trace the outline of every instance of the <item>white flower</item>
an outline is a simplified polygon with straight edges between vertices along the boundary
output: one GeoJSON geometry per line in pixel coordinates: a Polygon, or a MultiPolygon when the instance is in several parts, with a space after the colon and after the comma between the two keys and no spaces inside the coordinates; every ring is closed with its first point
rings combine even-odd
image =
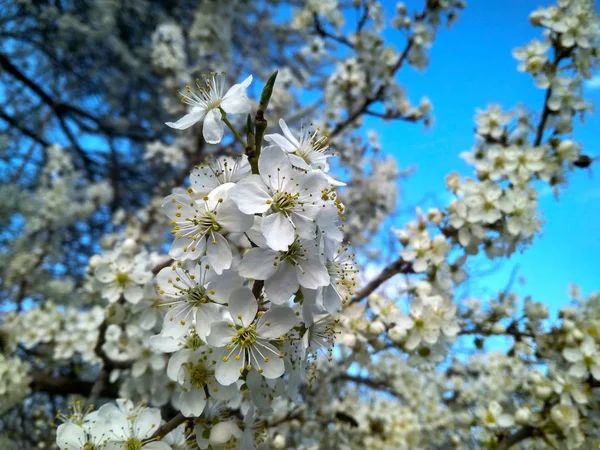
{"type": "Polygon", "coordinates": [[[229,192],[229,196],[244,214],[263,214],[263,219],[261,227],[268,246],[275,250],[287,250],[297,234],[304,239],[314,239],[316,228],[315,220],[322,206],[321,191],[326,187],[327,183],[321,172],[304,173],[294,170],[286,154],[276,146],[263,148],[258,163],[260,176],[252,175],[236,184],[229,192]]]}
{"type": "Polygon", "coordinates": [[[358,272],[354,260],[354,255],[349,254],[347,248],[339,247],[333,252],[334,246],[326,246],[327,259],[325,265],[329,275],[330,281],[328,285],[319,289],[319,294],[317,303],[322,305],[329,314],[337,314],[347,302],[354,293],[356,285],[356,275],[358,272]]]}
{"type": "Polygon", "coordinates": [[[161,415],[159,409],[147,408],[142,406],[134,407],[133,403],[129,400],[118,399],[116,405],[109,403],[102,406],[98,411],[98,417],[106,421],[107,435],[108,441],[105,448],[108,450],[170,450],[169,445],[163,442],[151,440],[153,435],[161,424],[161,415]]]}
{"type": "Polygon", "coordinates": [[[143,298],[144,292],[144,284],[148,282],[152,277],[151,272],[146,268],[143,260],[144,256],[141,254],[136,257],[126,254],[117,254],[115,253],[104,260],[97,266],[94,273],[96,278],[103,284],[102,291],[102,297],[112,303],[117,301],[122,294],[129,303],[136,304],[143,298]]]}
{"type": "MultiPolygon", "coordinates": [[[[274,144],[287,153],[290,160],[293,166],[308,171],[319,170],[325,173],[329,172],[329,166],[327,160],[331,155],[326,154],[329,148],[326,136],[318,138],[318,129],[311,133],[308,128],[302,127],[297,137],[292,133],[283,119],[279,119],[279,124],[283,132],[283,135],[277,133],[273,134],[265,135],[265,140],[274,144]]],[[[345,183],[339,182],[326,175],[328,181],[333,185],[343,186],[345,183]]]]}
{"type": "Polygon", "coordinates": [[[233,258],[230,245],[225,236],[228,232],[242,233],[249,229],[254,223],[253,216],[242,213],[232,200],[228,198],[228,192],[235,184],[225,183],[215,188],[201,200],[195,201],[190,195],[182,194],[174,194],[167,197],[163,205],[164,212],[171,220],[173,227],[172,233],[175,238],[168,254],[177,260],[198,259],[206,254],[208,262],[218,275],[231,267],[233,258]]]}
{"type": "Polygon", "coordinates": [[[503,113],[499,105],[490,105],[488,111],[483,111],[479,110],[475,120],[478,126],[476,131],[479,135],[492,137],[494,139],[500,139],[504,131],[504,126],[508,124],[511,119],[511,115],[507,113],[503,113]]]}
{"type": "Polygon", "coordinates": [[[219,305],[227,301],[232,291],[241,286],[242,280],[234,270],[224,271],[219,277],[211,268],[200,262],[184,266],[181,262],[162,269],[157,276],[157,291],[165,297],[165,302],[161,305],[169,308],[163,322],[162,334],[174,337],[181,337],[185,335],[193,324],[199,336],[204,340],[212,321],[220,318],[219,305]]]}
{"type": "Polygon", "coordinates": [[[77,424],[72,422],[64,423],[58,426],[56,433],[56,443],[60,450],[85,450],[89,448],[101,450],[105,448],[106,438],[106,424],[101,420],[90,423],[77,424]]]}
{"type": "Polygon", "coordinates": [[[299,286],[309,289],[316,289],[330,284],[330,276],[327,269],[321,260],[319,245],[314,242],[296,239],[287,251],[280,252],[263,248],[253,248],[248,251],[241,262],[238,269],[241,276],[258,280],[265,280],[265,291],[269,300],[276,304],[284,304],[298,290],[299,286]]]}
{"type": "Polygon", "coordinates": [[[200,347],[196,349],[181,349],[170,358],[168,373],[169,377],[183,386],[179,401],[179,408],[186,417],[194,416],[199,417],[204,410],[208,398],[207,393],[216,400],[227,401],[232,399],[238,392],[237,386],[233,384],[226,386],[219,384],[215,378],[213,350],[206,347],[200,347]]]}
{"type": "Polygon", "coordinates": [[[249,175],[251,172],[251,167],[246,155],[242,155],[237,157],[222,156],[213,160],[205,165],[196,166],[192,171],[190,175],[190,183],[195,192],[202,196],[206,195],[219,186],[228,183],[235,183],[249,175]]]}
{"type": "Polygon", "coordinates": [[[231,315],[231,320],[220,321],[212,324],[207,340],[208,344],[215,347],[224,347],[223,356],[217,360],[215,375],[218,382],[224,385],[229,385],[238,380],[244,369],[248,371],[255,369],[266,378],[271,379],[279,378],[284,373],[285,367],[283,359],[285,355],[271,342],[279,340],[297,324],[297,316],[291,308],[274,306],[265,313],[258,311],[258,304],[251,291],[247,288],[240,288],[233,292],[229,300],[228,309],[231,315]]]}
{"type": "Polygon", "coordinates": [[[175,123],[170,122],[166,123],[170,127],[181,130],[186,129],[203,119],[203,135],[205,140],[212,145],[220,142],[224,133],[224,129],[220,109],[229,114],[248,114],[252,107],[246,93],[246,89],[252,81],[252,75],[245,79],[242,83],[233,85],[225,94],[224,82],[223,78],[217,74],[213,73],[210,78],[205,79],[205,87],[197,82],[198,92],[194,92],[188,85],[188,95],[181,93],[182,101],[192,107],[190,112],[175,123]]]}
{"type": "Polygon", "coordinates": [[[493,429],[500,428],[508,428],[514,426],[514,419],[511,415],[503,413],[502,407],[497,401],[492,401],[487,408],[478,408],[476,412],[485,427],[493,429]]]}
{"type": "Polygon", "coordinates": [[[579,348],[565,348],[562,353],[565,359],[572,364],[569,370],[569,374],[580,379],[587,378],[590,373],[598,381],[600,381],[600,354],[595,343],[592,338],[586,336],[579,348]]]}
{"type": "Polygon", "coordinates": [[[190,442],[188,440],[189,435],[186,432],[186,424],[184,423],[179,426],[165,436],[162,440],[170,446],[172,450],[189,450],[190,446],[190,442]]]}

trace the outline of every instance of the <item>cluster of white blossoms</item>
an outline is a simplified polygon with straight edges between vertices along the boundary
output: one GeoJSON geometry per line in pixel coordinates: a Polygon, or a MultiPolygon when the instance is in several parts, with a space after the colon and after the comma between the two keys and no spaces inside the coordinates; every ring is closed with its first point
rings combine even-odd
{"type": "Polygon", "coordinates": [[[53,357],[56,361],[64,361],[73,359],[76,354],[85,362],[97,362],[97,356],[94,351],[94,347],[98,338],[98,328],[104,318],[104,309],[96,305],[87,310],[83,310],[73,307],[63,307],[49,302],[41,306],[30,308],[20,314],[12,313],[6,317],[3,329],[10,334],[12,340],[29,350],[43,347],[51,350],[53,357]]]}
{"type": "MultiPolygon", "coordinates": [[[[385,5],[372,0],[347,2],[310,0],[292,14],[293,31],[310,37],[295,49],[306,68],[288,67],[269,79],[256,106],[246,94],[253,76],[230,88],[223,74],[204,75],[182,93],[185,115],[145,141],[143,158],[169,170],[150,193],[139,197],[144,207],[114,199],[116,210],[106,208],[112,190],[92,172],[100,160],[71,159],[59,146],[50,148],[37,190],[0,187],[0,220],[24,228],[23,238],[10,245],[9,266],[0,272],[10,302],[0,330],[0,391],[0,410],[12,408],[13,417],[41,405],[34,416],[38,446],[48,448],[48,411],[80,394],[100,409],[77,402],[55,431],[59,450],[161,450],[306,449],[477,448],[571,449],[599,447],[598,414],[600,375],[600,295],[578,296],[555,317],[543,303],[519,297],[508,288],[490,299],[462,298],[473,265],[485,258],[506,258],[534,242],[542,229],[539,189],[561,190],[574,168],[592,164],[572,135],[575,119],[590,111],[581,86],[598,64],[599,20],[590,0],[558,0],[558,5],[536,11],[530,19],[544,34],[514,53],[520,71],[529,74],[546,95],[539,115],[521,106],[509,109],[493,104],[475,115],[476,144],[461,156],[473,168],[472,176],[449,175],[445,181],[453,199],[445,206],[417,209],[414,218],[403,223],[393,216],[398,200],[398,178],[409,172],[381,153],[374,131],[364,139],[355,132],[365,117],[428,123],[432,107],[426,97],[414,106],[398,82],[397,71],[406,64],[423,70],[440,24],[450,24],[464,5],[461,0],[426,1],[423,11],[411,11],[401,2],[390,25],[406,35],[405,49],[389,47],[383,38],[385,5]],[[303,110],[294,90],[311,84],[317,72],[324,104],[303,110]],[[90,236],[95,254],[86,266],[70,252],[90,236]],[[342,8],[352,8],[357,19],[356,33],[347,34],[342,8]],[[353,251],[358,250],[361,265],[380,274],[360,281],[353,251]],[[91,226],[79,234],[80,222],[99,216],[104,228],[91,226]],[[378,233],[392,223],[389,246],[378,233]],[[330,158],[332,149],[340,156],[340,166],[330,158]],[[311,114],[316,126],[300,117],[311,114]],[[64,248],[69,257],[56,256],[64,248]]],[[[166,91],[198,74],[194,53],[225,59],[242,51],[229,41],[240,12],[253,2],[210,2],[190,12],[191,25],[153,24],[149,55],[166,91]]],[[[264,79],[266,67],[251,59],[245,69],[264,79]]],[[[162,98],[167,115],[175,117],[182,107],[162,98]]],[[[0,417],[0,437],[12,423],[0,417]]]]}
{"type": "Polygon", "coordinates": [[[31,376],[29,375],[30,365],[16,356],[7,358],[0,352],[0,414],[5,412],[6,410],[24,399],[30,391],[31,376]]]}
{"type": "Polygon", "coordinates": [[[137,405],[128,400],[120,399],[113,403],[107,403],[95,411],[89,410],[85,411],[80,403],[76,403],[68,413],[58,416],[65,422],[58,426],[56,442],[61,450],[101,449],[112,450],[182,450],[187,446],[184,428],[180,427],[172,431],[161,440],[155,439],[153,435],[159,428],[162,422],[160,410],[137,405]]]}
{"type": "MultiPolygon", "coordinates": [[[[185,192],[172,194],[165,199],[163,210],[171,220],[173,241],[169,254],[175,261],[157,274],[156,287],[163,300],[160,304],[166,311],[160,335],[150,340],[154,348],[170,353],[168,376],[182,387],[180,406],[186,416],[201,416],[209,399],[229,402],[239,394],[240,378],[248,386],[255,386],[262,397],[275,395],[275,381],[291,370],[302,370],[305,357],[320,346],[331,347],[334,335],[331,328],[323,327],[325,317],[337,314],[352,294],[356,281],[356,267],[341,245],[340,216],[343,207],[337,199],[334,187],[341,184],[327,174],[329,169],[326,138],[306,128],[296,132],[289,129],[284,120],[279,120],[283,134],[266,134],[263,139],[270,144],[262,148],[254,165],[246,155],[219,158],[195,169],[190,176],[191,187],[185,192]]],[[[228,111],[250,111],[250,103],[244,90],[251,78],[241,85],[236,85],[223,96],[218,75],[214,76],[199,98],[193,93],[185,95],[195,111],[194,120],[204,120],[205,137],[208,127],[216,127],[215,114],[237,134],[227,119],[228,111]]]]}
{"type": "Polygon", "coordinates": [[[82,172],[75,168],[70,156],[61,146],[55,145],[47,148],[47,156],[49,161],[41,175],[42,181],[34,196],[28,203],[26,211],[27,221],[27,233],[31,234],[62,227],[80,220],[88,219],[100,206],[109,202],[113,194],[111,186],[106,182],[90,183],[86,185],[81,185],[82,172]],[[79,185],[79,189],[73,188],[79,185]]]}
{"type": "MultiPolygon", "coordinates": [[[[223,156],[196,167],[190,174],[190,187],[167,196],[162,207],[172,226],[171,263],[154,265],[155,257],[141,250],[130,240],[90,261],[88,288],[110,304],[99,340],[101,355],[110,371],[109,382],[124,380],[118,392],[160,407],[169,403],[187,417],[205,417],[204,428],[195,438],[200,448],[228,448],[238,441],[251,448],[254,441],[255,410],[267,411],[275,397],[297,398],[299,386],[307,380],[307,369],[319,351],[331,352],[335,335],[335,318],[354,293],[358,272],[348,248],[342,244],[341,215],[344,209],[334,189],[344,184],[329,176],[327,138],[305,126],[294,132],[280,119],[281,133],[263,135],[265,146],[248,155],[223,156]],[[222,408],[239,409],[247,416],[246,424],[219,419],[222,408]]],[[[228,119],[228,113],[250,112],[251,104],[245,90],[252,77],[225,93],[220,75],[213,74],[200,93],[190,91],[184,96],[193,111],[171,127],[185,128],[203,120],[203,133],[207,140],[220,141],[226,124],[238,142],[242,138],[228,119]]],[[[149,415],[148,409],[131,410],[127,421],[118,416],[116,424],[106,419],[105,407],[74,424],[60,425],[69,429],[69,434],[59,429],[57,444],[71,450],[74,443],[109,446],[117,434],[125,448],[159,448],[151,438],[160,423],[160,417],[141,429],[131,417],[149,415]]]]}

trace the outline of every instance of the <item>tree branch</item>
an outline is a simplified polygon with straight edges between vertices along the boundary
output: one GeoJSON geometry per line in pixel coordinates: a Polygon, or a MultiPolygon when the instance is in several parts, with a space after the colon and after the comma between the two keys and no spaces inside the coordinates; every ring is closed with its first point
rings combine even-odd
{"type": "Polygon", "coordinates": [[[376,278],[372,280],[358,292],[355,295],[348,303],[349,305],[360,301],[369,295],[385,282],[397,274],[409,274],[414,273],[411,263],[404,261],[400,258],[384,269],[376,278]]]}
{"type": "Polygon", "coordinates": [[[158,428],[151,438],[161,438],[163,437],[183,423],[188,419],[181,413],[179,413],[166,423],[158,428]]]}

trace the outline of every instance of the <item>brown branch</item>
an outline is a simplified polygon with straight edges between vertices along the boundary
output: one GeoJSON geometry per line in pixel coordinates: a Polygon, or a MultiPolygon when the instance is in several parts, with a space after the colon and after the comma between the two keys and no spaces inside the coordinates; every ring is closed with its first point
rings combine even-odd
{"type": "MultiPolygon", "coordinates": [[[[537,128],[535,140],[533,146],[539,146],[543,138],[544,133],[547,121],[550,114],[550,110],[548,107],[548,102],[552,94],[552,84],[547,88],[545,96],[543,109],[540,121],[537,128]]],[[[555,73],[560,63],[564,58],[568,57],[572,50],[568,49],[560,53],[557,52],[553,61],[550,67],[550,72],[555,73]]]]}
{"type": "Polygon", "coordinates": [[[186,421],[187,419],[182,413],[178,413],[177,415],[167,422],[158,428],[151,438],[162,438],[170,432],[186,421]]]}
{"type": "Polygon", "coordinates": [[[516,432],[512,434],[506,436],[500,439],[496,448],[496,450],[508,450],[513,446],[529,438],[534,436],[535,428],[529,426],[525,426],[516,432]]]}
{"type": "MultiPolygon", "coordinates": [[[[369,107],[374,103],[382,99],[385,93],[385,85],[381,85],[373,97],[367,97],[359,107],[353,112],[342,122],[338,123],[328,136],[333,137],[340,133],[366,112],[369,107]]],[[[400,56],[390,71],[390,75],[393,76],[401,67],[405,61],[413,45],[413,40],[411,38],[400,56]]]]}
{"type": "Polygon", "coordinates": [[[372,280],[358,292],[355,295],[348,303],[348,305],[358,302],[365,298],[369,295],[389,279],[398,274],[410,274],[414,273],[411,263],[404,261],[400,258],[384,269],[376,278],[372,280]]]}
{"type": "Polygon", "coordinates": [[[0,118],[7,122],[8,124],[22,132],[26,136],[35,141],[44,147],[50,146],[51,144],[43,138],[19,123],[16,119],[6,114],[4,110],[0,110],[0,118]]]}

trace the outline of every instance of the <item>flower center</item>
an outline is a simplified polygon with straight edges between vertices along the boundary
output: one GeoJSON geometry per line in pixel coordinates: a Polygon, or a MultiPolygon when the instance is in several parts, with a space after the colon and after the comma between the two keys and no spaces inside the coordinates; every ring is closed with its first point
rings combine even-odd
{"type": "Polygon", "coordinates": [[[83,445],[82,450],[96,450],[96,448],[93,443],[87,442],[83,445]]]}
{"type": "Polygon", "coordinates": [[[201,347],[203,343],[199,336],[194,332],[192,332],[192,333],[186,340],[186,347],[192,350],[196,350],[201,347]]]}
{"type": "Polygon", "coordinates": [[[232,342],[240,346],[245,349],[249,348],[257,342],[257,333],[252,325],[248,327],[243,327],[239,328],[236,335],[232,338],[232,342]]]}
{"type": "Polygon", "coordinates": [[[143,446],[142,442],[138,439],[134,437],[132,437],[128,439],[127,440],[124,444],[123,450],[141,450],[143,446]]]}
{"type": "Polygon", "coordinates": [[[125,286],[127,283],[129,278],[127,274],[122,272],[116,274],[116,283],[121,286],[125,286]]]}
{"type": "Polygon", "coordinates": [[[296,239],[289,247],[287,252],[281,256],[281,262],[286,261],[293,265],[298,265],[298,259],[304,259],[305,252],[303,246],[296,239]]]}
{"type": "Polygon", "coordinates": [[[274,197],[272,207],[274,211],[279,212],[288,212],[294,207],[295,203],[299,196],[299,194],[292,194],[288,192],[278,192],[274,197]]]}
{"type": "Polygon", "coordinates": [[[492,423],[493,425],[496,421],[495,417],[491,412],[487,412],[484,418],[484,422],[491,425],[492,423]]]}
{"type": "Polygon", "coordinates": [[[194,364],[191,362],[185,363],[184,366],[187,371],[189,378],[190,383],[197,389],[201,389],[208,384],[211,373],[200,360],[194,364]]]}
{"type": "Polygon", "coordinates": [[[201,235],[203,235],[211,231],[217,232],[221,230],[222,227],[218,224],[216,214],[213,212],[207,212],[199,218],[188,219],[196,226],[199,227],[201,235]]]}
{"type": "Polygon", "coordinates": [[[199,306],[203,304],[209,303],[210,299],[207,295],[205,288],[201,286],[197,286],[187,290],[188,302],[193,306],[199,306]]]}

